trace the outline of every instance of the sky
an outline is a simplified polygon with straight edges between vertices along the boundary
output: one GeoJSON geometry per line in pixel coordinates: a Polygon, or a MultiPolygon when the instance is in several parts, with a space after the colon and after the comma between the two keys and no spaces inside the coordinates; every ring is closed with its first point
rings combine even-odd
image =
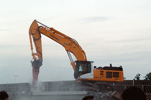
{"type": "MultiPolygon", "coordinates": [[[[143,79],[146,74],[150,72],[151,64],[151,22],[151,1],[149,0],[85,0],[3,0],[0,4],[0,68],[0,84],[1,84],[32,82],[32,67],[30,62],[32,59],[30,47],[29,34],[29,28],[31,24],[35,19],[42,23],[59,31],[76,40],[85,52],[88,60],[90,61],[94,61],[93,66],[108,66],[111,62],[113,66],[122,66],[124,71],[124,77],[128,80],[133,79],[138,73],[141,74],[140,78],[143,79]]],[[[39,81],[43,82],[48,81],[61,81],[74,80],[73,71],[70,61],[66,52],[64,48],[59,44],[48,38],[43,35],[42,38],[43,60],[43,64],[40,68],[39,81]]]]}

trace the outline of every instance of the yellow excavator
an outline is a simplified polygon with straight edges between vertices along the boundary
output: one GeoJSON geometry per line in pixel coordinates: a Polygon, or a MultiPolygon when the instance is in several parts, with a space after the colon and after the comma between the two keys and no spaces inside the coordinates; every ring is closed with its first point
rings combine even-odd
{"type": "Polygon", "coordinates": [[[113,67],[111,63],[110,66],[100,67],[92,66],[93,61],[87,61],[87,58],[85,52],[81,47],[76,40],[58,31],[51,27],[49,27],[36,20],[34,20],[31,25],[29,29],[29,33],[31,49],[33,58],[33,61],[31,61],[33,70],[33,83],[36,83],[38,79],[39,70],[42,65],[43,58],[42,53],[42,49],[41,36],[42,34],[55,41],[64,47],[68,55],[72,65],[74,72],[74,78],[78,81],[97,82],[123,82],[124,78],[123,74],[123,70],[122,66],[117,67],[113,67]],[[71,53],[75,56],[77,60],[75,61],[73,61],[71,54],[71,53]],[[34,54],[33,49],[33,42],[36,50],[36,52],[34,54]]]}

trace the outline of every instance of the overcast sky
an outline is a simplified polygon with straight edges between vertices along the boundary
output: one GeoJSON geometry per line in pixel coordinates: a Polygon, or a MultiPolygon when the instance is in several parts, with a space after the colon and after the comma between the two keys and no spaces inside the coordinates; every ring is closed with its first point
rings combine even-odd
{"type": "MultiPolygon", "coordinates": [[[[93,61],[95,66],[108,66],[111,62],[113,66],[122,66],[124,71],[124,76],[127,79],[133,79],[137,73],[141,73],[141,79],[143,79],[145,75],[151,71],[151,5],[151,0],[2,0],[0,3],[0,65],[0,84],[9,83],[14,83],[31,82],[32,78],[32,67],[30,62],[32,59],[30,48],[29,35],[28,31],[31,24],[34,19],[36,19],[41,22],[50,27],[52,27],[78,41],[78,42],[85,52],[88,60],[93,61]]],[[[50,39],[42,35],[43,53],[43,64],[41,68],[40,67],[39,81],[55,81],[70,80],[74,80],[73,74],[73,70],[71,65],[67,54],[65,50],[62,46],[50,39]]]]}

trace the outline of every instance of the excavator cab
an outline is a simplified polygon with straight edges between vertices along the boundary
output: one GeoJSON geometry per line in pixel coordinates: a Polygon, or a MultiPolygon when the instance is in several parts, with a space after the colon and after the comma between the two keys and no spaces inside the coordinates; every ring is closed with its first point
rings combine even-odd
{"type": "Polygon", "coordinates": [[[74,73],[74,77],[75,79],[79,77],[81,76],[79,75],[88,74],[86,73],[91,73],[92,69],[91,67],[93,62],[91,61],[75,61],[76,65],[74,73]]]}

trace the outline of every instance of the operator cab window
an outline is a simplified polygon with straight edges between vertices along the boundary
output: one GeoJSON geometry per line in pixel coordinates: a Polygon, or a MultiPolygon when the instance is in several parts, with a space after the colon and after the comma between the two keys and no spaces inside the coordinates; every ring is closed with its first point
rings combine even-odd
{"type": "Polygon", "coordinates": [[[82,67],[80,65],[79,67],[79,71],[82,71],[82,67]]]}
{"type": "Polygon", "coordinates": [[[91,64],[94,62],[86,61],[75,61],[76,63],[75,71],[77,75],[82,75],[87,73],[91,73],[91,64]]]}
{"type": "Polygon", "coordinates": [[[87,64],[80,64],[79,68],[79,72],[91,72],[91,65],[87,64]]]}

